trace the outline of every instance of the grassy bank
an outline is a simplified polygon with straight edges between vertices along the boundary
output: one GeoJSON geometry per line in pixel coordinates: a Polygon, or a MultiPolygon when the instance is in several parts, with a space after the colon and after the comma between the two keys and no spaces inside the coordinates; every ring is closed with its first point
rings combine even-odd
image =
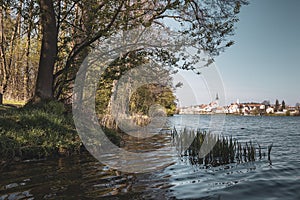
{"type": "MultiPolygon", "coordinates": [[[[71,112],[66,109],[62,103],[54,102],[50,102],[46,103],[43,103],[32,106],[26,106],[21,108],[17,108],[10,106],[0,106],[0,160],[18,160],[59,156],[77,154],[85,150],[75,128],[71,112]]],[[[109,138],[113,140],[114,143],[118,143],[120,138],[114,131],[108,131],[107,133],[109,138]]]]}

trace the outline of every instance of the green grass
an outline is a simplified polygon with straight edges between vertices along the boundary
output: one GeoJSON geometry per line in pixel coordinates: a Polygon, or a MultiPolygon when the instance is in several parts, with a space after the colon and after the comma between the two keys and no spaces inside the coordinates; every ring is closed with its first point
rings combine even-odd
{"type": "MultiPolygon", "coordinates": [[[[50,102],[27,106],[21,108],[17,108],[5,106],[0,106],[0,160],[6,160],[15,159],[13,160],[25,159],[42,158],[51,156],[68,155],[80,153],[81,151],[85,150],[75,128],[71,113],[67,111],[62,103],[52,101],[50,102]]],[[[114,143],[119,143],[119,138],[115,131],[108,131],[108,137],[112,139],[114,143]]]]}

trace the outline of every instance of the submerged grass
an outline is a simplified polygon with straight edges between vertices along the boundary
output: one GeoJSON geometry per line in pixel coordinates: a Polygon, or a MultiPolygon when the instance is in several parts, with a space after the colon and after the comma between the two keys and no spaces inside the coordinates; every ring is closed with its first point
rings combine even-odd
{"type": "MultiPolygon", "coordinates": [[[[85,150],[79,137],[76,131],[71,112],[68,111],[62,103],[51,101],[52,102],[43,103],[27,106],[20,108],[16,108],[4,106],[0,106],[0,160],[15,160],[39,158],[53,156],[77,154],[85,150]]],[[[114,143],[119,143],[119,138],[115,132],[110,130],[106,130],[108,137],[112,139],[114,143]]]]}
{"type": "MultiPolygon", "coordinates": [[[[174,128],[171,134],[174,141],[182,157],[188,158],[189,162],[194,165],[214,166],[227,165],[225,164],[236,163],[251,162],[258,159],[262,159],[261,147],[257,148],[251,141],[245,143],[241,143],[237,140],[231,137],[227,137],[213,134],[205,131],[197,130],[191,130],[185,129],[179,132],[174,128]],[[209,151],[205,154],[203,154],[203,150],[205,153],[205,148],[209,148],[209,151]],[[256,156],[258,151],[258,157],[256,156]]],[[[270,154],[272,147],[271,145],[268,149],[268,158],[270,161],[270,154]]],[[[265,153],[262,154],[265,155],[265,153]]]]}

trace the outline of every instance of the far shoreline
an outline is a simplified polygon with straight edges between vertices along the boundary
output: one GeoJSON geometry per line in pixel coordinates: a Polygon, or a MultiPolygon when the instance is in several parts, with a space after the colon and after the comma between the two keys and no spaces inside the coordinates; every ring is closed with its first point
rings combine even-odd
{"type": "Polygon", "coordinates": [[[255,115],[251,114],[245,115],[241,114],[227,113],[196,113],[186,114],[188,113],[182,114],[177,114],[179,113],[175,114],[174,113],[174,117],[176,115],[183,115],[181,116],[188,115],[217,115],[234,116],[238,116],[249,117],[247,116],[254,117],[261,117],[265,116],[276,117],[298,117],[300,116],[299,114],[297,115],[292,115],[294,114],[289,115],[283,114],[267,114],[255,115]]]}

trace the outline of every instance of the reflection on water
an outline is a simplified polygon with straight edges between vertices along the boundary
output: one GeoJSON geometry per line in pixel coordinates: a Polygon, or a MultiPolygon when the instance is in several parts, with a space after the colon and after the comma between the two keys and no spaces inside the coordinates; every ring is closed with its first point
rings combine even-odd
{"type": "MultiPolygon", "coordinates": [[[[247,162],[237,162],[236,157],[233,162],[223,163],[219,165],[210,165],[190,162],[188,153],[171,155],[174,162],[167,167],[150,173],[138,174],[123,173],[112,169],[100,163],[88,154],[84,154],[67,158],[62,158],[26,161],[21,163],[13,163],[3,168],[0,167],[0,199],[105,199],[187,199],[191,198],[202,199],[300,199],[300,173],[299,142],[300,118],[292,117],[250,117],[228,116],[226,120],[223,135],[228,138],[232,137],[243,144],[251,140],[256,147],[261,146],[262,157],[260,160],[257,148],[255,161],[247,162]],[[268,160],[268,155],[264,157],[263,152],[268,152],[267,146],[274,143],[271,154],[272,166],[268,160]]],[[[127,140],[124,148],[129,151],[141,152],[145,151],[149,152],[154,149],[172,142],[171,134],[160,134],[148,140],[127,140]]],[[[170,119],[170,127],[181,127],[183,122],[187,127],[194,128],[200,127],[204,129],[209,127],[209,116],[175,116],[170,119]]],[[[189,154],[196,156],[194,151],[189,154]]]]}
{"type": "Polygon", "coordinates": [[[50,199],[78,197],[97,197],[114,195],[122,191],[128,190],[133,180],[133,175],[123,174],[117,171],[112,170],[95,161],[90,155],[86,154],[79,156],[74,156],[70,158],[65,158],[53,159],[45,161],[31,161],[9,165],[1,174],[1,182],[0,195],[4,192],[7,194],[0,196],[0,199],[21,199],[26,193],[27,197],[33,197],[36,199],[50,199]]]}

